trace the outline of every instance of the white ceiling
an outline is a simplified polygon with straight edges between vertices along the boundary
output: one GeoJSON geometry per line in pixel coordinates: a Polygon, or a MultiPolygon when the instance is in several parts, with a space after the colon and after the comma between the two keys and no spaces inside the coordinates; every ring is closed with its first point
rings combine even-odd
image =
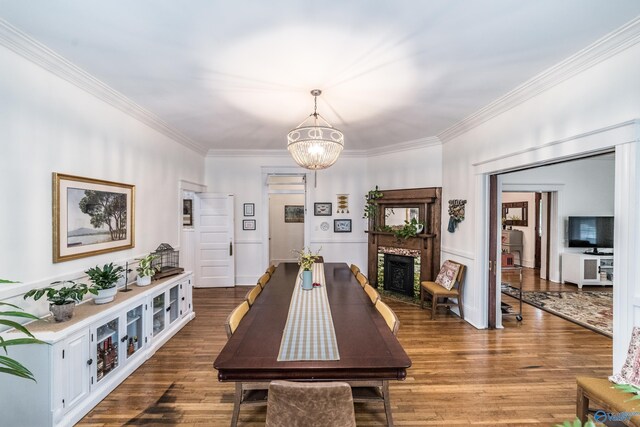
{"type": "Polygon", "coordinates": [[[282,0],[227,1],[217,0],[0,0],[1,17],[145,108],[208,149],[286,149],[286,133],[313,111],[313,99],[308,92],[316,87],[323,90],[317,109],[328,121],[345,133],[345,149],[373,149],[435,135],[532,77],[583,48],[640,14],[640,0],[395,0],[310,1],[282,0]]]}

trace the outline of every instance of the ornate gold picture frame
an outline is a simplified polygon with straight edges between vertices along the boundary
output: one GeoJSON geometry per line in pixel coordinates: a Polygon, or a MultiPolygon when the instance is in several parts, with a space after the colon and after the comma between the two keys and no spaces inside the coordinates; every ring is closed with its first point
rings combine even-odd
{"type": "Polygon", "coordinates": [[[135,186],[132,185],[63,174],[53,172],[53,262],[56,263],[135,247],[135,186]]]}

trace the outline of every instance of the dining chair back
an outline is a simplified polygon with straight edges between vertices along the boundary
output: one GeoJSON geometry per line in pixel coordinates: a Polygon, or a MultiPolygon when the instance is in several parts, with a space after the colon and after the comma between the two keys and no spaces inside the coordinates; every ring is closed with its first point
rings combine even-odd
{"type": "Polygon", "coordinates": [[[365,284],[369,283],[367,277],[362,274],[363,273],[359,272],[356,274],[356,278],[357,280],[364,289],[365,284]]]}
{"type": "Polygon", "coordinates": [[[262,287],[260,285],[256,284],[252,289],[248,291],[244,299],[248,302],[249,306],[253,306],[254,303],[256,299],[262,291],[262,287]]]}
{"type": "Polygon", "coordinates": [[[265,272],[259,279],[258,282],[259,286],[264,289],[264,288],[271,278],[269,274],[265,272]]]}
{"type": "Polygon", "coordinates": [[[366,293],[369,297],[373,305],[377,304],[376,303],[380,298],[379,294],[376,289],[374,289],[369,283],[365,283],[364,289],[366,293]]]}
{"type": "Polygon", "coordinates": [[[355,416],[351,387],[345,382],[312,382],[308,383],[283,381],[272,381],[269,387],[269,396],[267,408],[266,427],[287,427],[294,426],[317,427],[356,427],[355,416]]]}
{"type": "Polygon", "coordinates": [[[399,327],[399,321],[397,317],[391,308],[385,303],[381,300],[377,300],[375,307],[382,316],[387,324],[387,325],[394,335],[398,335],[397,334],[399,327]]]}
{"type": "Polygon", "coordinates": [[[269,275],[270,276],[272,276],[276,268],[277,267],[273,264],[271,264],[266,271],[269,275]]]}
{"type": "Polygon", "coordinates": [[[354,264],[351,264],[350,268],[352,273],[355,275],[353,276],[357,275],[358,272],[360,272],[360,268],[354,264]]]}
{"type": "Polygon", "coordinates": [[[237,328],[240,322],[244,317],[248,311],[249,311],[250,307],[247,301],[244,301],[239,305],[230,313],[225,322],[225,329],[227,334],[227,338],[231,337],[237,328]]]}

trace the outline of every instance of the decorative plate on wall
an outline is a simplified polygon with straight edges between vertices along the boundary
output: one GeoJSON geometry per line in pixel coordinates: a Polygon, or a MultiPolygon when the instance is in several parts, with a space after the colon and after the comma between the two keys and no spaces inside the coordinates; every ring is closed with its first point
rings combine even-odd
{"type": "Polygon", "coordinates": [[[330,225],[329,223],[325,221],[320,224],[320,227],[322,231],[328,231],[330,227],[330,225]]]}

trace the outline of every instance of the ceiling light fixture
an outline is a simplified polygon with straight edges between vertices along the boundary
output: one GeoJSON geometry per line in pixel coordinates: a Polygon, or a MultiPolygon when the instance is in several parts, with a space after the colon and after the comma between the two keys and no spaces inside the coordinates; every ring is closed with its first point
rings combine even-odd
{"type": "Polygon", "coordinates": [[[317,97],[322,94],[321,90],[315,89],[310,92],[314,99],[314,112],[299,125],[288,133],[287,137],[288,143],[287,148],[290,153],[297,164],[304,168],[314,170],[326,169],[335,163],[344,147],[344,137],[343,133],[329,124],[317,111],[317,97]]]}

